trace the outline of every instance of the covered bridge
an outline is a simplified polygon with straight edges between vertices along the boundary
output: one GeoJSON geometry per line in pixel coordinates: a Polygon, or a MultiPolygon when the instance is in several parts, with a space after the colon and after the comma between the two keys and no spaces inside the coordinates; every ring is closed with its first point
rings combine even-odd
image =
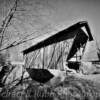
{"type": "Polygon", "coordinates": [[[88,41],[92,41],[93,39],[88,23],[89,22],[83,21],[81,21],[77,23],[57,33],[56,33],[53,35],[49,37],[44,39],[45,40],[40,41],[34,45],[24,50],[23,53],[25,57],[26,66],[29,67],[46,68],[63,69],[63,63],[67,60],[71,59],[80,48],[84,46],[87,42],[88,41]],[[86,32],[84,30],[85,28],[86,32]]]}

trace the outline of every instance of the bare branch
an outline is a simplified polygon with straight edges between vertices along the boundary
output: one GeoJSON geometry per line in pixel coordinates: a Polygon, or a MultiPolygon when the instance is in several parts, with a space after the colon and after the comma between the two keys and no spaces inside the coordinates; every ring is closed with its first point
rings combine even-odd
{"type": "Polygon", "coordinates": [[[17,4],[19,0],[15,0],[15,2],[13,6],[10,10],[8,14],[3,21],[2,28],[2,30],[0,34],[1,34],[0,47],[1,48],[4,36],[5,31],[8,26],[10,23],[12,19],[17,8],[17,4]]]}

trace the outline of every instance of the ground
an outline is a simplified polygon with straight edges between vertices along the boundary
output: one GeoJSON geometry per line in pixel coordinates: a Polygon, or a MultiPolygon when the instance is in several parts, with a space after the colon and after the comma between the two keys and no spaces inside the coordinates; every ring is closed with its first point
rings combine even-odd
{"type": "Polygon", "coordinates": [[[24,86],[25,84],[19,85],[15,87],[10,89],[11,88],[4,89],[1,94],[1,96],[5,93],[6,95],[7,91],[10,95],[9,97],[4,97],[0,99],[5,100],[19,100],[17,99],[24,100],[22,99],[27,100],[100,100],[100,86],[98,82],[92,80],[92,77],[90,81],[90,79],[86,79],[86,76],[82,77],[77,74],[78,75],[70,75],[66,76],[65,80],[62,82],[53,87],[52,87],[48,85],[41,85],[37,83],[35,83],[31,81],[30,84],[28,81],[25,83],[28,84],[25,89],[24,86]]]}

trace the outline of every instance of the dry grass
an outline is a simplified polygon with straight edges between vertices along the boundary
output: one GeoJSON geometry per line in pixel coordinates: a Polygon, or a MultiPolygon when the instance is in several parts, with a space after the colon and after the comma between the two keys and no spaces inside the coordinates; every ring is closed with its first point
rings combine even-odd
{"type": "Polygon", "coordinates": [[[76,78],[73,76],[67,76],[65,80],[65,81],[54,87],[52,87],[45,85],[40,86],[39,84],[33,85],[34,84],[30,84],[25,90],[22,86],[19,86],[10,90],[9,92],[12,96],[13,93],[18,94],[19,92],[19,97],[15,97],[11,98],[13,97],[1,98],[0,100],[20,100],[18,99],[23,100],[23,99],[26,100],[100,100],[100,85],[98,83],[88,80],[76,78]],[[20,96],[21,92],[23,95],[24,96],[20,96]]]}

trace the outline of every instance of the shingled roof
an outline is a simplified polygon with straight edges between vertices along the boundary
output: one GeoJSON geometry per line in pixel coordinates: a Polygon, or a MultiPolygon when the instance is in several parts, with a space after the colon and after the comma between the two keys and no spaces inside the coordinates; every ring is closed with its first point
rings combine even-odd
{"type": "Polygon", "coordinates": [[[43,47],[45,47],[54,43],[57,43],[65,40],[75,38],[73,37],[77,34],[78,30],[82,28],[83,27],[85,27],[87,32],[87,35],[89,39],[89,41],[92,41],[93,39],[91,32],[89,27],[88,22],[85,21],[81,21],[63,30],[58,32],[51,36],[45,39],[30,47],[24,50],[23,49],[23,54],[27,54],[38,49],[39,49],[43,47]]]}

